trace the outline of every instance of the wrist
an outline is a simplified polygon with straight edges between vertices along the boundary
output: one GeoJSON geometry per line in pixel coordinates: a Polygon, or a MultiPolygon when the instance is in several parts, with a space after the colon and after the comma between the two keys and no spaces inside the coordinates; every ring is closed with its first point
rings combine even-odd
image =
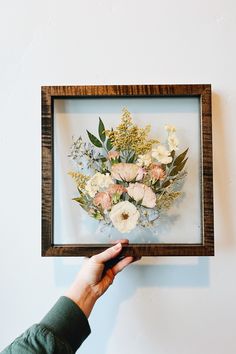
{"type": "Polygon", "coordinates": [[[88,318],[90,314],[97,299],[96,295],[95,295],[90,286],[86,285],[86,286],[79,287],[79,289],[75,286],[71,285],[73,286],[65,293],[65,296],[71,299],[83,312],[87,318],[88,318]]]}

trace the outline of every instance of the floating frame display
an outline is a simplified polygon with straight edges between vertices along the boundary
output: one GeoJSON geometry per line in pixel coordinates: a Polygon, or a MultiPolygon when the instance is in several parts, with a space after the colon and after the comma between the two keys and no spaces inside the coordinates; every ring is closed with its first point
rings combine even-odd
{"type": "MultiPolygon", "coordinates": [[[[176,119],[180,116],[187,116],[189,103],[193,102],[195,113],[189,119],[184,117],[187,127],[191,127],[188,140],[192,142],[195,155],[192,159],[193,175],[191,196],[193,203],[188,200],[182,213],[188,212],[188,218],[182,219],[176,217],[179,231],[181,227],[185,235],[181,242],[168,242],[168,230],[163,234],[167,241],[163,242],[163,238],[157,242],[151,238],[145,243],[142,239],[134,241],[130,240],[130,244],[123,247],[121,256],[130,255],[137,257],[144,256],[214,256],[213,184],[212,143],[211,84],[200,84],[170,85],[120,85],[98,86],[45,86],[41,87],[42,101],[42,256],[91,256],[104,250],[111,245],[108,241],[95,242],[93,238],[91,242],[80,242],[78,231],[78,242],[73,238],[67,242],[65,238],[74,229],[69,227],[70,209],[64,212],[61,191],[66,191],[66,187],[61,187],[60,183],[62,179],[57,176],[61,152],[60,129],[63,134],[76,120],[84,114],[84,124],[86,129],[88,112],[96,112],[96,105],[101,106],[105,116],[113,113],[112,105],[117,106],[117,102],[121,104],[128,102],[133,107],[139,118],[139,108],[152,106],[152,109],[141,109],[144,116],[160,116],[160,112],[154,110],[159,107],[164,116],[171,115],[176,119]],[[66,108],[70,114],[68,124],[64,124],[67,115],[66,108]],[[192,203],[199,211],[189,208],[192,203]],[[189,242],[184,238],[189,231],[189,242]],[[65,236],[59,236],[62,228],[65,236]],[[194,232],[197,236],[191,240],[191,236],[194,232]],[[63,124],[58,120],[63,115],[63,124]],[[80,103],[84,107],[81,114],[80,103]],[[104,108],[107,104],[110,110],[104,108]],[[172,107],[169,114],[168,108],[172,107]],[[197,218],[191,218],[196,214],[197,218]],[[58,220],[63,222],[58,224],[58,220]]],[[[175,220],[170,228],[175,233],[175,220]]],[[[90,121],[90,127],[94,126],[96,121],[90,121]]],[[[66,198],[72,202],[70,196],[66,194],[66,198]]],[[[185,124],[183,119],[180,131],[185,124]]],[[[98,108],[97,117],[101,114],[98,108]]],[[[135,113],[131,110],[135,121],[135,113]]],[[[156,118],[152,121],[156,124],[156,118]]],[[[145,124],[148,123],[145,117],[145,124]]]]}

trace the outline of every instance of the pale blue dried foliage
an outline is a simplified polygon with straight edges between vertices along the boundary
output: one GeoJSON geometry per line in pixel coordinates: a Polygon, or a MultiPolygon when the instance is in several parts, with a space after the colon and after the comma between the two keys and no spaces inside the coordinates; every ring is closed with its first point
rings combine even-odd
{"type": "Polygon", "coordinates": [[[99,160],[102,156],[99,152],[96,151],[96,150],[91,143],[87,142],[83,142],[82,137],[80,137],[76,140],[72,137],[73,142],[71,146],[70,147],[68,156],[72,162],[73,166],[73,167],[76,171],[86,173],[84,172],[92,173],[95,171],[101,171],[101,164],[99,160]]]}

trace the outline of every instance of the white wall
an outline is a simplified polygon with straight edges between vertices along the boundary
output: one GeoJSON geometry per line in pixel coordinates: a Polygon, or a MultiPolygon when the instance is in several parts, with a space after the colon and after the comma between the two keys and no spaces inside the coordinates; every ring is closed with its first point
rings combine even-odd
{"type": "Polygon", "coordinates": [[[1,278],[0,307],[0,350],[30,325],[40,319],[70,283],[80,265],[81,259],[52,259],[40,257],[40,85],[93,84],[197,83],[212,83],[214,92],[213,98],[214,168],[216,257],[212,258],[145,259],[139,264],[132,266],[119,276],[114,285],[98,304],[91,317],[92,334],[79,351],[84,354],[153,353],[163,354],[232,354],[236,352],[235,328],[236,324],[236,283],[235,279],[236,253],[235,216],[235,178],[236,170],[235,157],[236,145],[235,140],[236,92],[235,88],[236,60],[235,38],[236,24],[235,18],[236,6],[233,0],[186,1],[135,0],[63,1],[50,0],[32,1],[2,0],[0,15],[0,83],[0,155],[0,218],[1,246],[0,265],[1,278]]]}

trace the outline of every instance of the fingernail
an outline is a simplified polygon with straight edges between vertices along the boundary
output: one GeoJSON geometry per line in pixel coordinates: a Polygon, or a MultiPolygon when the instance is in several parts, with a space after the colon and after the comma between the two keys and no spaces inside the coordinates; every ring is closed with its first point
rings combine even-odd
{"type": "Polygon", "coordinates": [[[115,245],[114,248],[115,250],[119,250],[122,246],[121,243],[119,243],[115,245]]]}

